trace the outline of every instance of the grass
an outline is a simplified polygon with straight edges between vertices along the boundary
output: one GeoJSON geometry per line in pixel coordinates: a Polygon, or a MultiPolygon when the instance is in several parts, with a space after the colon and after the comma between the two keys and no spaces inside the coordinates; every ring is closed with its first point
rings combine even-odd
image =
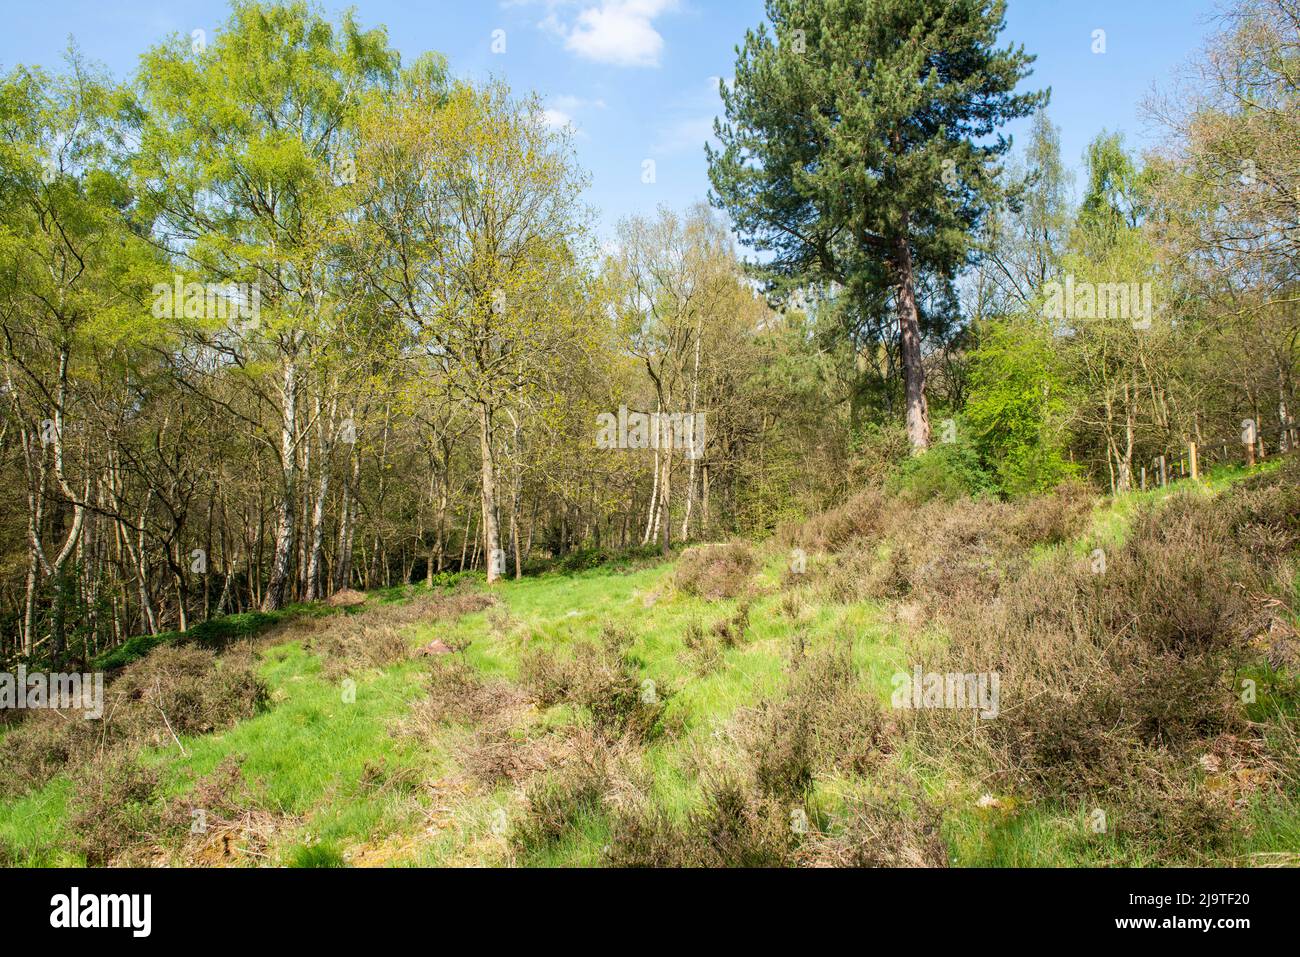
{"type": "MultiPolygon", "coordinates": [[[[255,786],[259,803],[289,822],[269,862],[288,864],[317,860],[303,850],[323,841],[352,858],[388,843],[412,843],[408,864],[463,864],[468,853],[502,861],[505,849],[491,833],[492,811],[511,804],[508,788],[478,795],[455,792],[455,817],[432,829],[424,822],[437,816],[438,780],[456,778],[454,750],[466,733],[457,727],[418,746],[391,733],[421,692],[421,667],[414,661],[356,676],[355,703],[342,701],[342,685],[321,679],[321,660],[303,649],[303,641],[291,640],[264,649],[259,671],[272,690],[270,710],[221,734],[180,738],[186,754],[173,747],[147,756],[163,771],[166,794],[181,795],[230,756],[241,758],[244,778],[255,786]],[[432,785],[415,795],[361,786],[368,766],[383,765],[390,775],[409,774],[432,785]]],[[[641,676],[672,692],[667,712],[684,733],[650,746],[644,760],[653,769],[658,797],[681,812],[699,795],[690,770],[690,756],[741,707],[751,706],[780,687],[791,627],[779,614],[775,594],[754,602],[751,633],[745,644],[724,650],[722,666],[705,678],[694,679],[682,637],[692,620],[708,625],[735,612],[736,601],[713,603],[671,595],[671,564],[631,571],[597,569],[500,583],[496,591],[509,618],[505,621],[493,610],[468,614],[452,625],[418,626],[409,633],[413,647],[439,637],[469,640],[464,658],[484,675],[516,679],[521,654],[530,647],[565,648],[596,639],[611,621],[633,629],[637,637],[629,652],[641,676]]],[[[61,777],[37,792],[0,807],[0,840],[26,853],[28,863],[69,864],[69,857],[54,850],[62,844],[68,781],[61,777]]],[[[854,633],[854,659],[885,691],[899,652],[872,607],[820,608],[804,624],[811,636],[854,633]]],[[[607,824],[598,814],[580,822],[571,836],[527,864],[572,865],[597,862],[607,837],[607,824]]],[[[545,725],[566,727],[579,719],[566,705],[559,705],[539,717],[545,725]]],[[[402,596],[389,592],[383,599],[400,602],[402,596]]]]}
{"type": "Polygon", "coordinates": [[[290,621],[305,615],[312,616],[332,613],[334,609],[321,605],[292,604],[280,610],[271,612],[251,611],[215,618],[198,624],[184,632],[174,631],[133,637],[114,649],[94,657],[91,661],[91,667],[96,670],[113,671],[143,657],[155,648],[165,644],[190,643],[216,650],[242,638],[254,637],[278,623],[290,621]]]}
{"type": "Polygon", "coordinates": [[[1214,466],[1204,472],[1196,482],[1188,478],[1174,480],[1164,487],[1156,486],[1143,490],[1136,490],[1100,500],[1093,513],[1089,531],[1076,542],[1076,550],[1082,554],[1096,547],[1113,547],[1123,544],[1127,531],[1134,517],[1142,507],[1163,501],[1173,494],[1196,489],[1208,495],[1218,494],[1237,482],[1250,476],[1271,474],[1279,468],[1282,460],[1276,457],[1260,463],[1252,469],[1240,464],[1231,463],[1214,466]]]}
{"type": "MultiPolygon", "coordinates": [[[[413,705],[425,695],[426,663],[415,658],[329,681],[294,622],[307,622],[317,610],[297,608],[269,617],[254,613],[204,625],[203,640],[221,643],[284,623],[280,641],[260,648],[258,670],[272,691],[269,709],[220,733],[180,738],[180,745],[151,750],[142,759],[160,773],[164,796],[183,803],[201,781],[229,759],[237,759],[259,821],[258,840],[236,830],[233,851],[213,861],[190,845],[169,851],[172,862],[323,867],[350,865],[455,865],[590,866],[602,863],[613,831],[607,808],[582,807],[554,841],[519,846],[510,835],[526,813],[526,783],[486,785],[467,774],[463,759],[477,729],[461,722],[408,727],[413,705]]],[[[706,601],[673,588],[674,564],[643,561],[557,571],[493,586],[499,605],[449,621],[417,622],[404,633],[413,648],[438,638],[464,650],[462,660],[487,680],[518,681],[523,656],[538,648],[564,656],[616,625],[634,636],[622,657],[644,689],[647,680],[664,699],[666,733],[645,744],[631,758],[632,773],[648,783],[649,797],[674,820],[684,821],[701,802],[707,755],[729,755],[737,716],[783,689],[796,650],[848,643],[855,668],[884,705],[889,702],[891,675],[915,659],[917,644],[907,645],[887,605],[871,602],[807,604],[792,615],[778,585],[789,556],[774,547],[761,554],[745,639],[717,650],[717,660],[707,669],[685,640],[693,624],[707,635],[714,624],[737,613],[738,600],[706,601]]],[[[978,806],[984,786],[955,768],[935,767],[905,747],[895,758],[896,770],[944,809],[943,836],[952,864],[970,866],[1059,866],[1156,863],[1112,833],[1092,833],[1087,806],[978,806]]],[[[66,817],[71,782],[61,775],[40,789],[0,805],[0,842],[16,864],[57,865],[81,863],[69,847],[66,817]]],[[[1300,843],[1300,811],[1292,802],[1260,798],[1248,810],[1249,828],[1218,856],[1219,862],[1293,863],[1300,843]]],[[[520,744],[564,738],[589,723],[580,709],[564,702],[542,709],[530,704],[511,717],[509,733],[520,744]]],[[[1140,503],[1170,494],[1163,489],[1123,496],[1099,506],[1085,535],[1061,548],[1084,553],[1099,543],[1120,543],[1140,503]]],[[[877,782],[833,772],[819,775],[804,804],[813,822],[826,823],[852,798],[872,790],[877,782]]],[[[402,604],[424,590],[421,585],[373,593],[366,607],[402,604]]],[[[156,636],[117,651],[100,665],[121,664],[171,636],[156,636]]],[[[1206,476],[1207,493],[1225,486],[1245,473],[1225,468],[1206,476]]]]}

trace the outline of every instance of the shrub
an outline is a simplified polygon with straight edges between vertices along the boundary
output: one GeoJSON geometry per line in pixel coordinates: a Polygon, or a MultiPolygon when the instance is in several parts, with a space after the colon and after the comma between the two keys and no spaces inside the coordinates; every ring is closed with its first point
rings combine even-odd
{"type": "Polygon", "coordinates": [[[947,867],[948,851],[941,833],[943,813],[923,797],[917,789],[893,788],[880,797],[850,799],[829,832],[813,834],[800,855],[802,862],[816,866],[851,867],[947,867]]]}
{"type": "Polygon", "coordinates": [[[1205,857],[1227,844],[1237,827],[1230,802],[1212,793],[1202,784],[1192,779],[1185,769],[1173,767],[1159,755],[1150,755],[1146,764],[1133,770],[1124,782],[1094,802],[1107,813],[1107,827],[1121,843],[1134,853],[1163,862],[1203,862],[1205,857]]]}
{"type": "Polygon", "coordinates": [[[1023,559],[1015,554],[1010,533],[1010,506],[988,499],[975,500],[967,498],[948,503],[936,499],[896,517],[893,533],[881,555],[868,554],[848,559],[847,570],[841,572],[838,593],[846,600],[866,598],[914,598],[931,610],[967,598],[989,598],[996,594],[1002,582],[1017,571],[1023,559]]]}
{"type": "Polygon", "coordinates": [[[972,753],[982,755],[997,786],[1057,805],[1085,801],[1124,822],[1116,833],[1145,853],[1179,860],[1178,834],[1208,849],[1230,828],[1230,813],[1196,788],[1200,762],[1210,741],[1253,737],[1237,698],[1235,677],[1246,660],[1250,637],[1263,626],[1260,610],[1267,583],[1233,525],[1241,513],[1205,496],[1176,495],[1137,514],[1125,544],[1112,550],[1099,574],[1089,563],[1060,554],[1024,566],[991,596],[969,591],[939,606],[938,619],[950,637],[940,671],[1001,671],[1001,714],[969,735],[969,717],[942,712],[918,712],[918,742],[925,753],[970,765],[972,753]]]}
{"type": "Polygon", "coordinates": [[[735,614],[720,620],[712,626],[712,634],[717,637],[724,647],[734,647],[742,643],[749,628],[750,614],[750,603],[742,600],[739,604],[735,614]]]}
{"type": "Polygon", "coordinates": [[[208,774],[198,779],[190,790],[169,801],[163,815],[164,826],[171,833],[188,833],[193,825],[193,809],[202,809],[209,829],[230,821],[247,811],[253,803],[241,769],[242,757],[232,755],[225,758],[208,774]]]}
{"type": "Polygon", "coordinates": [[[106,696],[121,702],[116,706],[106,705],[105,723],[128,725],[124,733],[138,741],[143,738],[150,743],[167,743],[172,734],[202,734],[225,728],[262,710],[268,701],[268,688],[249,664],[217,659],[213,653],[195,648],[168,646],[157,650],[124,671],[106,696]]]}
{"type": "Polygon", "coordinates": [[[723,778],[706,784],[704,808],[692,814],[688,823],[688,831],[703,854],[704,866],[741,867],[774,867],[788,864],[795,835],[790,816],[790,808],[778,801],[756,795],[734,778],[723,778]]]}
{"type": "Polygon", "coordinates": [[[553,653],[539,648],[526,650],[521,657],[519,668],[519,680],[541,708],[548,708],[567,699],[573,680],[572,669],[553,653]]]}
{"type": "Polygon", "coordinates": [[[412,708],[412,717],[422,733],[432,733],[425,725],[449,722],[473,724],[497,717],[523,704],[523,696],[508,682],[486,678],[471,665],[453,655],[432,659],[427,684],[428,696],[412,708]]]}
{"type": "Polygon", "coordinates": [[[526,809],[511,829],[509,840],[514,847],[525,853],[543,850],[555,844],[585,815],[599,812],[610,781],[607,753],[602,748],[574,749],[569,760],[558,769],[534,780],[526,789],[526,809]]]}
{"type": "Polygon", "coordinates": [[[635,868],[675,868],[701,866],[705,856],[702,849],[687,830],[679,825],[661,808],[643,798],[636,804],[615,809],[612,821],[610,842],[605,852],[607,864],[612,867],[635,868]]]}
{"type": "Polygon", "coordinates": [[[85,759],[94,753],[98,738],[99,722],[76,720],[65,721],[43,713],[34,713],[0,739],[0,797],[16,797],[40,787],[75,761],[85,759]]]}
{"type": "Polygon", "coordinates": [[[258,713],[268,702],[268,690],[249,659],[233,654],[219,660],[213,652],[190,646],[164,645],[122,669],[105,690],[104,714],[101,720],[70,719],[51,711],[35,712],[0,739],[0,794],[15,796],[39,787],[69,766],[90,762],[95,756],[108,751],[154,746],[171,747],[174,735],[212,733],[258,713]]]}
{"type": "Polygon", "coordinates": [[[1082,533],[1096,500],[1096,495],[1086,483],[1071,478],[1063,482],[1051,491],[1017,500],[1011,519],[1011,534],[1022,546],[1053,545],[1067,542],[1082,533]]]}
{"type": "Polygon", "coordinates": [[[504,783],[515,784],[544,769],[549,755],[544,743],[532,741],[506,727],[494,726],[476,730],[472,739],[459,755],[460,764],[473,778],[490,788],[504,783]]]}
{"type": "Polygon", "coordinates": [[[846,644],[828,647],[804,659],[798,659],[784,695],[765,701],[747,715],[737,735],[751,767],[756,788],[762,794],[787,801],[800,801],[808,793],[818,772],[838,768],[848,773],[865,774],[890,747],[879,702],[862,684],[851,659],[851,648],[846,644]]]}
{"type": "Polygon", "coordinates": [[[905,426],[901,423],[890,423],[882,424],[867,421],[854,432],[849,478],[854,486],[880,487],[901,464],[911,456],[911,447],[905,426]]]}
{"type": "Polygon", "coordinates": [[[1107,564],[1106,574],[1100,576],[1097,600],[1107,634],[1130,634],[1159,649],[1187,652],[1213,648],[1224,650],[1239,648],[1260,620],[1249,593],[1264,588],[1251,557],[1234,544],[1225,519],[1214,502],[1190,495],[1173,495],[1159,508],[1147,510],[1135,519],[1128,543],[1107,564]]]}
{"type": "Polygon", "coordinates": [[[93,663],[95,668],[110,671],[123,667],[146,656],[155,648],[164,645],[194,644],[209,650],[218,651],[237,641],[251,638],[268,630],[274,625],[292,621],[304,613],[304,606],[290,606],[275,612],[251,611],[213,618],[195,625],[185,632],[169,632],[152,635],[135,636],[111,651],[98,656],[93,663]]]}
{"type": "Polygon", "coordinates": [[[608,736],[629,735],[638,740],[648,740],[661,733],[665,693],[658,688],[648,689],[624,660],[615,658],[605,650],[585,645],[575,650],[573,678],[568,697],[571,702],[586,709],[598,730],[608,736]]]}
{"type": "Polygon", "coordinates": [[[922,504],[935,498],[949,503],[963,497],[991,492],[996,488],[993,479],[980,465],[979,458],[973,447],[962,441],[937,444],[905,461],[886,484],[887,490],[913,504],[922,504]]]}
{"type": "Polygon", "coordinates": [[[1074,469],[1065,456],[1068,435],[1064,427],[1069,414],[1069,376],[1061,367],[1058,350],[1040,324],[998,320],[978,326],[978,346],[969,354],[970,391],[965,408],[962,432],[970,431],[981,461],[996,473],[998,486],[1011,495],[1051,488],[1074,469]]]}
{"type": "Polygon", "coordinates": [[[335,617],[308,640],[307,648],[323,657],[322,673],[331,680],[366,669],[385,667],[406,659],[411,653],[409,638],[411,626],[441,621],[454,621],[465,615],[491,608],[498,604],[496,597],[474,589],[463,579],[458,579],[462,584],[450,589],[420,590],[405,588],[391,600],[375,603],[352,615],[335,617]]]}
{"type": "Polygon", "coordinates": [[[396,626],[372,624],[364,614],[339,620],[331,627],[306,642],[306,648],[322,657],[322,675],[329,680],[336,680],[345,675],[371,668],[383,667],[407,658],[410,650],[409,643],[396,626]]]}
{"type": "Polygon", "coordinates": [[[133,756],[109,755],[91,762],[77,773],[68,806],[68,823],[74,851],[82,855],[89,866],[103,866],[113,862],[133,847],[156,840],[162,828],[158,772],[154,769],[140,765],[133,756]]]}
{"type": "Polygon", "coordinates": [[[751,547],[746,543],[738,541],[721,545],[695,546],[685,550],[678,562],[674,579],[677,588],[686,594],[716,600],[735,598],[744,591],[758,564],[751,547]]]}
{"type": "Polygon", "coordinates": [[[797,526],[783,528],[780,536],[785,544],[826,551],[839,551],[851,543],[864,543],[877,541],[885,529],[885,513],[890,503],[879,489],[868,488],[854,494],[842,505],[824,512],[797,526]]]}
{"type": "Polygon", "coordinates": [[[1262,564],[1276,563],[1294,555],[1300,547],[1300,454],[1292,454],[1276,472],[1253,476],[1235,486],[1222,496],[1228,526],[1244,548],[1262,564]]]}
{"type": "Polygon", "coordinates": [[[789,806],[759,794],[734,776],[720,775],[705,782],[703,802],[680,823],[645,799],[616,810],[606,859],[610,865],[620,867],[777,867],[791,863],[796,837],[791,821],[789,806]]]}
{"type": "Polygon", "coordinates": [[[550,652],[535,650],[525,655],[520,667],[520,680],[541,707],[547,707],[563,700],[586,710],[597,730],[608,738],[626,735],[643,742],[662,733],[666,691],[641,680],[627,654],[632,638],[627,632],[606,627],[599,644],[586,643],[575,646],[571,658],[563,659],[550,652]]]}
{"type": "Polygon", "coordinates": [[[712,634],[706,634],[698,621],[691,620],[687,625],[683,641],[698,674],[705,676],[717,670],[722,664],[722,649],[720,643],[713,638],[712,634]]]}

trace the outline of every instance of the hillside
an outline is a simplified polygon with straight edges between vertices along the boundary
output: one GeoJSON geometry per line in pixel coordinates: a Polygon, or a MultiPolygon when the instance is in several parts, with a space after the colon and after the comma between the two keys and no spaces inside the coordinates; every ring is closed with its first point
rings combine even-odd
{"type": "Polygon", "coordinates": [[[738,542],[692,548],[668,561],[629,555],[580,572],[554,571],[486,587],[479,576],[371,592],[356,606],[315,604],[160,642],[114,672],[103,729],[42,712],[7,728],[0,741],[0,859],[13,864],[184,864],[210,866],[564,865],[907,865],[1296,864],[1300,837],[1296,742],[1300,523],[1297,460],[1105,500],[1071,487],[1013,504],[965,499],[917,504],[871,492],[758,546],[738,542]],[[897,675],[923,672],[998,672],[996,717],[962,709],[897,707],[897,675]]]}

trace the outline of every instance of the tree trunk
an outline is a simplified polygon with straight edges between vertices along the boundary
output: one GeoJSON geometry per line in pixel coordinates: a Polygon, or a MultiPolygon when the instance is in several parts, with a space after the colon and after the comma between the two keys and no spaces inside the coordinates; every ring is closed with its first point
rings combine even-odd
{"type": "Polygon", "coordinates": [[[522,437],[520,425],[517,418],[512,414],[512,418],[514,426],[512,484],[511,493],[510,538],[514,562],[516,580],[522,580],[522,554],[520,536],[519,510],[522,496],[522,437]]]}
{"type": "Polygon", "coordinates": [[[173,581],[177,599],[179,631],[184,632],[188,630],[188,618],[185,583],[180,571],[173,569],[173,581]]]}
{"type": "Polygon", "coordinates": [[[1285,370],[1280,363],[1278,369],[1279,386],[1278,390],[1279,398],[1278,410],[1280,429],[1279,454],[1286,454],[1291,448],[1290,436],[1290,429],[1291,425],[1287,407],[1285,370]]]}
{"type": "Polygon", "coordinates": [[[324,596],[322,573],[324,524],[325,506],[329,483],[329,471],[323,459],[320,464],[321,469],[317,493],[313,507],[311,522],[311,538],[305,600],[313,601],[324,596]]]}
{"type": "Polygon", "coordinates": [[[684,540],[689,539],[689,529],[695,493],[697,465],[697,460],[704,450],[700,446],[698,411],[699,372],[702,334],[702,320],[697,323],[690,411],[692,428],[690,448],[685,452],[689,458],[689,471],[687,481],[685,509],[680,537],[684,540]]]}
{"type": "Polygon", "coordinates": [[[701,519],[700,526],[703,537],[707,540],[710,535],[711,524],[710,509],[710,472],[707,464],[703,464],[701,468],[701,519]]]}
{"type": "Polygon", "coordinates": [[[900,330],[900,349],[904,375],[908,437],[914,452],[924,451],[930,443],[930,428],[925,390],[925,373],[922,360],[919,316],[915,295],[915,279],[911,251],[906,235],[908,219],[904,217],[903,234],[896,240],[893,261],[896,289],[896,307],[900,330]]]}
{"type": "Polygon", "coordinates": [[[317,420],[319,481],[311,515],[311,536],[309,549],[305,599],[310,602],[324,596],[322,570],[325,509],[329,489],[331,460],[333,456],[335,404],[331,401],[328,424],[323,416],[318,399],[316,410],[317,420]]]}
{"type": "Polygon", "coordinates": [[[350,587],[356,512],[357,506],[354,490],[358,486],[359,480],[360,458],[353,442],[351,452],[351,470],[350,477],[344,481],[340,519],[338,554],[335,578],[335,590],[340,590],[350,587]]]}
{"type": "Polygon", "coordinates": [[[280,457],[282,470],[280,496],[277,508],[277,524],[270,579],[267,585],[262,604],[262,611],[276,611],[284,605],[295,535],[296,430],[297,369],[295,361],[290,360],[285,363],[282,392],[283,410],[280,457]]]}
{"type": "Polygon", "coordinates": [[[25,597],[21,641],[21,649],[24,656],[30,656],[33,650],[34,644],[35,598],[38,576],[38,559],[36,553],[32,551],[29,558],[28,569],[25,587],[25,597]]]}
{"type": "Polygon", "coordinates": [[[671,502],[671,467],[672,463],[671,448],[665,452],[663,459],[663,478],[661,482],[661,499],[663,512],[661,528],[662,532],[661,551],[664,556],[668,556],[670,549],[670,540],[671,518],[670,506],[671,502]]]}
{"type": "Polygon", "coordinates": [[[501,549],[500,532],[497,511],[497,500],[493,451],[491,441],[491,411],[486,403],[479,402],[481,472],[482,537],[488,584],[498,580],[504,570],[504,553],[501,549]]]}
{"type": "Polygon", "coordinates": [[[65,629],[68,593],[70,586],[67,574],[67,566],[79,542],[85,520],[85,509],[82,503],[89,499],[90,477],[86,477],[84,490],[79,499],[67,480],[64,469],[64,411],[66,399],[70,346],[64,342],[60,349],[56,398],[54,409],[53,432],[54,458],[53,467],[56,480],[65,497],[72,505],[73,518],[63,546],[51,564],[49,572],[55,589],[51,634],[52,649],[51,658],[55,670],[62,666],[66,646],[65,629]]]}
{"type": "Polygon", "coordinates": [[[655,520],[658,514],[658,505],[660,470],[659,451],[657,447],[654,451],[653,466],[653,479],[652,490],[648,506],[646,527],[641,542],[642,546],[648,545],[651,541],[655,530],[655,520]]]}

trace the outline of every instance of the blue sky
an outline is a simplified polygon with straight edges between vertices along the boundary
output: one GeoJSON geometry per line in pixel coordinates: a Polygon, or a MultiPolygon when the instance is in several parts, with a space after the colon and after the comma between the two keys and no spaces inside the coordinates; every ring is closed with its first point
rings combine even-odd
{"type": "MultiPolygon", "coordinates": [[[[717,109],[716,78],[732,76],[735,45],[764,14],[759,0],[326,0],[321,5],[331,14],[353,5],[363,26],[383,25],[405,61],[430,48],[446,55],[455,74],[470,78],[503,77],[518,91],[534,90],[544,99],[554,123],[572,125],[579,159],[593,177],[588,200],[598,209],[605,236],[619,218],[664,204],[680,208],[707,195],[708,183],[703,148],[717,109]],[[655,161],[655,182],[642,182],[645,160],[655,161]]],[[[1210,0],[1010,0],[1005,41],[1021,43],[1038,58],[1031,84],[1052,87],[1051,117],[1062,129],[1064,158],[1077,167],[1086,143],[1103,128],[1124,131],[1133,147],[1148,141],[1139,103],[1154,86],[1168,83],[1178,68],[1201,47],[1217,4],[1210,0]],[[1105,30],[1105,53],[1093,53],[1095,30],[1105,30]]],[[[216,31],[227,15],[223,0],[0,0],[0,69],[24,63],[56,68],[71,34],[87,55],[123,79],[134,70],[139,53],[171,32],[216,31]]]]}

